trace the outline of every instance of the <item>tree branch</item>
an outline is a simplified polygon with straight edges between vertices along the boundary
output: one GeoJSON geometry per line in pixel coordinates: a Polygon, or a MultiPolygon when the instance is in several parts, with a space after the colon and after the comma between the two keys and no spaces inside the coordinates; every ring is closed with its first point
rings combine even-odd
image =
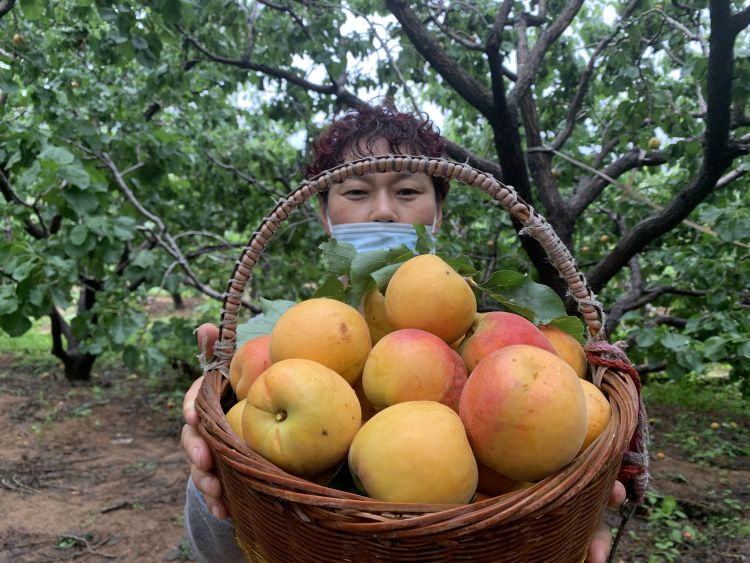
{"type": "Polygon", "coordinates": [[[569,106],[563,129],[550,145],[553,148],[559,150],[571,135],[586,94],[594,69],[595,64],[599,56],[610,44],[625,26],[625,21],[632,14],[636,7],[640,4],[641,0],[630,0],[624,9],[619,21],[614,30],[598,43],[581,76],[579,82],[576,92],[569,106]]]}
{"type": "Polygon", "coordinates": [[[12,188],[8,179],[3,170],[0,170],[0,191],[8,203],[12,203],[30,209],[36,215],[39,225],[34,224],[30,218],[26,217],[23,219],[27,233],[37,240],[49,237],[49,231],[46,226],[43,218],[39,210],[36,206],[28,204],[18,197],[12,188]]]}
{"type": "MultiPolygon", "coordinates": [[[[464,37],[454,32],[451,28],[440,21],[438,14],[434,14],[430,12],[428,17],[430,21],[434,23],[445,35],[465,48],[469,50],[480,51],[484,51],[485,47],[477,37],[471,38],[464,37]]],[[[441,9],[440,5],[435,8],[441,9]]],[[[447,9],[443,13],[447,14],[447,9]]]]}
{"type": "Polygon", "coordinates": [[[619,241],[614,250],[589,272],[588,278],[593,291],[597,292],[627,263],[630,258],[683,221],[714,189],[723,172],[730,164],[733,157],[729,149],[731,90],[733,63],[734,36],[729,28],[730,9],[727,0],[713,0],[710,5],[711,31],[707,78],[707,105],[704,159],[697,174],[679,194],[661,211],[640,222],[625,236],[619,241]]]}
{"type": "Polygon", "coordinates": [[[207,150],[204,150],[204,152],[211,162],[220,168],[228,171],[250,185],[275,198],[283,197],[287,194],[282,193],[267,186],[252,176],[246,173],[241,171],[233,165],[224,163],[220,161],[207,150]]]}
{"type": "Polygon", "coordinates": [[[470,165],[491,175],[497,179],[503,178],[503,173],[501,167],[494,162],[487,160],[472,153],[463,147],[445,138],[447,152],[450,158],[459,162],[468,162],[470,165]]]}
{"type": "Polygon", "coordinates": [[[13,7],[15,3],[15,0],[3,0],[1,1],[0,2],[0,19],[6,15],[13,7]]]}
{"type": "Polygon", "coordinates": [[[514,108],[527,93],[537,74],[540,66],[549,47],[567,28],[583,4],[583,0],[569,0],[560,12],[558,18],[540,32],[536,42],[523,66],[519,66],[518,77],[513,88],[508,95],[508,105],[514,108]]]}
{"type": "Polygon", "coordinates": [[[750,25],[750,6],[747,6],[742,10],[732,16],[733,32],[734,30],[735,35],[740,33],[744,29],[750,25]]]}
{"type": "MultiPolygon", "coordinates": [[[[224,295],[201,282],[193,271],[176,241],[170,234],[164,222],[155,214],[145,208],[130,189],[123,175],[107,153],[93,152],[110,172],[114,179],[116,185],[138,212],[159,227],[157,232],[151,231],[156,242],[161,247],[175,260],[185,274],[188,281],[186,283],[212,298],[223,301],[224,295]]],[[[243,301],[243,306],[252,309],[252,305],[243,301]]]]}
{"type": "Polygon", "coordinates": [[[425,59],[457,93],[482,114],[487,117],[491,117],[493,110],[492,96],[487,88],[467,73],[449,57],[427,31],[405,0],[386,0],[386,5],[399,22],[413,45],[425,59]]]}
{"type": "Polygon", "coordinates": [[[178,26],[179,31],[185,38],[189,42],[209,60],[223,64],[251,71],[260,72],[267,75],[300,87],[306,90],[328,95],[336,95],[337,91],[335,85],[322,85],[311,82],[290,71],[285,70],[254,62],[247,60],[229,58],[214,54],[207,49],[195,38],[180,26],[178,26]]]}

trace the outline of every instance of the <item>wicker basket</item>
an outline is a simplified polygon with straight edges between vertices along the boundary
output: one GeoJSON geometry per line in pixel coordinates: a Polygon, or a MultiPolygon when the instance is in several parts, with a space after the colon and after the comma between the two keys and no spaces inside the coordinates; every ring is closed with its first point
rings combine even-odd
{"type": "Polygon", "coordinates": [[[537,239],[566,281],[587,326],[590,342],[601,343],[602,313],[582,274],[576,268],[573,258],[545,220],[517,196],[514,190],[471,166],[437,158],[406,156],[383,156],[348,162],[301,184],[265,218],[244,249],[226,292],[214,362],[207,370],[196,403],[200,418],[199,430],[212,451],[238,542],[250,561],[276,562],[395,561],[582,562],[639,421],[639,386],[626,372],[599,366],[594,377],[610,400],[612,415],[608,427],[581,455],[560,471],[524,490],[466,505],[433,505],[388,503],[323,486],[288,474],[253,452],[231,432],[221,402],[231,391],[226,376],[236,341],[237,316],[245,286],[258,259],[278,227],[294,209],[318,193],[351,177],[393,171],[424,173],[459,181],[485,191],[523,225],[525,233],[537,239]]]}

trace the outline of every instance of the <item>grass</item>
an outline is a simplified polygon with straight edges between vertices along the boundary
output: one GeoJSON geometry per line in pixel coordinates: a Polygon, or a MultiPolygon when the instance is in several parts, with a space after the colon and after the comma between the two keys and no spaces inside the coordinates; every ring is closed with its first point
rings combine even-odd
{"type": "Polygon", "coordinates": [[[697,412],[720,412],[727,416],[741,417],[748,418],[750,411],[750,399],[743,397],[737,382],[730,382],[726,379],[707,382],[695,379],[684,379],[679,381],[655,382],[650,382],[643,387],[642,393],[645,404],[654,403],[678,407],[697,412]]]}
{"type": "Polygon", "coordinates": [[[0,331],[0,354],[7,353],[34,357],[34,363],[38,363],[40,358],[50,355],[50,351],[52,347],[52,338],[50,332],[49,319],[38,319],[33,322],[32,328],[22,336],[18,337],[10,337],[4,331],[0,331]]]}

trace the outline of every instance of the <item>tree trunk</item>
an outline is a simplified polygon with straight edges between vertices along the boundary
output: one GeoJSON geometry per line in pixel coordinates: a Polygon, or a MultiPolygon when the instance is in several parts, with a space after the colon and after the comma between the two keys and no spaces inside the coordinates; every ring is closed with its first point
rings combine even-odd
{"type": "MultiPolygon", "coordinates": [[[[67,380],[72,381],[90,381],[93,366],[98,356],[80,350],[80,344],[73,333],[70,326],[54,306],[50,312],[52,341],[52,353],[62,361],[64,366],[64,373],[67,380]],[[67,344],[67,349],[63,344],[63,336],[67,344]]],[[[96,293],[101,289],[101,285],[98,281],[89,279],[82,279],[82,292],[79,299],[78,308],[78,314],[91,310],[96,299],[96,293]]],[[[96,325],[96,317],[94,316],[91,322],[96,325]]]]}

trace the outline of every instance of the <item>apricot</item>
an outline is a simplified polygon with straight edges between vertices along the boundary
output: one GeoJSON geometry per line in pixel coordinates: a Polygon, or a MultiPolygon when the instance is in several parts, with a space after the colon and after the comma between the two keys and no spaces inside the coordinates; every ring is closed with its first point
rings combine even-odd
{"type": "Polygon", "coordinates": [[[272,364],[269,353],[270,335],[262,335],[249,340],[242,344],[232,357],[229,374],[230,384],[239,400],[246,398],[249,387],[261,373],[272,364]]]}
{"type": "Polygon", "coordinates": [[[410,503],[465,504],[473,498],[477,483],[477,465],[460,419],[451,408],[433,401],[410,401],[390,406],[379,412],[364,424],[351,443],[348,460],[351,473],[358,487],[365,494],[373,498],[389,502],[410,503]]]}
{"type": "Polygon", "coordinates": [[[545,335],[531,322],[520,315],[508,312],[489,312],[478,315],[467,334],[459,350],[469,372],[473,370],[480,361],[489,354],[506,346],[518,344],[524,344],[537,347],[555,353],[554,348],[545,335]]]}
{"type": "Polygon", "coordinates": [[[571,335],[559,328],[553,325],[541,325],[539,328],[549,341],[556,353],[571,366],[580,378],[585,378],[587,365],[585,353],[582,345],[571,335]]]}
{"type": "Polygon", "coordinates": [[[442,259],[434,255],[420,255],[406,261],[396,270],[388,285],[385,295],[385,310],[387,319],[395,329],[416,328],[435,334],[450,345],[467,332],[473,321],[477,307],[475,295],[466,280],[442,259]]]}
{"type": "Polygon", "coordinates": [[[280,316],[271,332],[270,355],[272,362],[294,358],[308,359],[323,364],[336,372],[352,385],[360,378],[367,357],[372,347],[369,329],[365,320],[356,309],[342,302],[327,298],[313,298],[293,305],[280,316]]]}
{"type": "Polygon", "coordinates": [[[373,345],[377,343],[383,336],[395,330],[386,317],[385,308],[385,296],[376,288],[366,294],[363,300],[363,315],[367,323],[370,333],[373,345]]]}
{"type": "Polygon", "coordinates": [[[583,389],[585,395],[587,410],[587,432],[579,453],[584,451],[604,430],[608,424],[611,414],[611,408],[609,402],[599,388],[587,380],[581,379],[580,383],[583,389]]]}
{"type": "Polygon", "coordinates": [[[238,436],[244,440],[242,425],[242,415],[244,407],[246,403],[246,399],[241,399],[227,411],[226,416],[229,426],[238,436]]]}
{"type": "Polygon", "coordinates": [[[284,470],[297,475],[316,475],[344,459],[351,442],[361,425],[361,412],[359,402],[353,388],[333,370],[319,363],[305,359],[286,359],[273,364],[259,376],[249,390],[242,418],[243,435],[248,446],[262,456],[284,470]]]}
{"type": "Polygon", "coordinates": [[[445,404],[457,412],[460,394],[467,379],[467,370],[458,353],[436,335],[419,329],[402,329],[387,334],[374,346],[365,363],[362,379],[362,385],[366,396],[377,411],[400,402],[422,400],[432,400],[445,404]]]}
{"type": "Polygon", "coordinates": [[[518,481],[536,481],[560,469],[575,457],[581,447],[587,431],[586,399],[579,379],[571,367],[555,354],[534,346],[520,344],[507,346],[485,357],[473,370],[465,386],[460,399],[459,412],[477,460],[498,473],[518,481]]]}
{"type": "Polygon", "coordinates": [[[477,491],[489,497],[496,496],[527,488],[533,485],[531,482],[512,479],[493,470],[483,464],[478,462],[478,480],[477,491]]]}

